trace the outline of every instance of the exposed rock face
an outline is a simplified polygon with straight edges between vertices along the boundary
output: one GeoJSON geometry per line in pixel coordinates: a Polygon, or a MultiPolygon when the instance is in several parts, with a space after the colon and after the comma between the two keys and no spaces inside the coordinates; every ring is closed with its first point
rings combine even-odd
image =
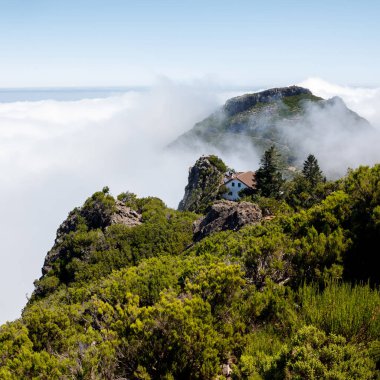
{"type": "Polygon", "coordinates": [[[129,207],[125,206],[123,202],[119,201],[116,201],[116,210],[111,216],[110,220],[110,224],[124,224],[124,225],[132,227],[141,224],[141,214],[134,210],[129,207]]]}
{"type": "Polygon", "coordinates": [[[59,227],[57,231],[56,236],[55,245],[61,243],[63,237],[72,231],[75,231],[79,222],[79,209],[77,208],[72,211],[71,211],[66,219],[59,227]]]}
{"type": "Polygon", "coordinates": [[[86,220],[89,229],[106,228],[114,224],[122,224],[131,227],[141,224],[142,215],[129,207],[125,206],[123,202],[117,201],[115,203],[114,212],[109,215],[108,216],[100,205],[94,204],[90,211],[85,208],[77,208],[70,212],[66,220],[59,226],[54,244],[51,250],[47,253],[42,270],[42,274],[45,275],[52,269],[52,264],[57,260],[64,257],[67,254],[65,246],[62,246],[65,236],[71,232],[76,230],[81,218],[86,220]],[[97,221],[102,220],[101,224],[92,224],[95,219],[97,221]],[[89,214],[91,214],[91,219],[89,219],[89,214]]]}
{"type": "Polygon", "coordinates": [[[259,93],[247,94],[229,99],[225,104],[223,108],[228,116],[234,116],[235,114],[243,112],[253,107],[259,103],[270,103],[280,99],[284,97],[302,95],[312,95],[311,91],[305,88],[300,87],[296,86],[292,86],[288,87],[280,88],[275,88],[260,92],[259,93]]]}
{"type": "Polygon", "coordinates": [[[248,224],[253,224],[262,221],[262,212],[258,205],[247,202],[236,203],[232,201],[222,200],[216,202],[210,207],[206,216],[195,222],[194,227],[194,241],[198,241],[212,233],[225,230],[237,230],[248,224]]]}
{"type": "Polygon", "coordinates": [[[188,183],[185,189],[185,195],[179,204],[178,209],[182,211],[186,211],[203,212],[211,202],[212,202],[218,197],[220,185],[222,184],[224,175],[226,170],[226,166],[220,159],[215,156],[203,156],[197,160],[194,166],[190,168],[188,180],[188,183]]]}

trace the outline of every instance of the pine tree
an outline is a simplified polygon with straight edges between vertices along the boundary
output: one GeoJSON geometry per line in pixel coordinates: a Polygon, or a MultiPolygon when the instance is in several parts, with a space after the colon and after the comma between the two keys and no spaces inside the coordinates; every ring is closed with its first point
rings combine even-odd
{"type": "Polygon", "coordinates": [[[319,167],[318,162],[314,155],[310,154],[307,158],[304,163],[302,172],[303,176],[307,179],[312,187],[314,187],[319,183],[324,181],[324,177],[322,172],[319,167]]]}
{"type": "Polygon", "coordinates": [[[261,163],[260,167],[256,172],[257,189],[262,196],[267,197],[279,198],[281,194],[281,189],[284,182],[280,169],[281,168],[280,159],[281,157],[273,145],[266,151],[261,159],[261,163]]]}

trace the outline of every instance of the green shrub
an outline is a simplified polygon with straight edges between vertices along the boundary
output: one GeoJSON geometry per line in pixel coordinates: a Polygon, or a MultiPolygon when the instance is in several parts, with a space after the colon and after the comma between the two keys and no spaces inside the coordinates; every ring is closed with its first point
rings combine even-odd
{"type": "Polygon", "coordinates": [[[215,155],[211,155],[207,157],[211,164],[215,166],[221,173],[223,173],[227,172],[227,168],[228,169],[224,162],[217,156],[215,155]]]}
{"type": "Polygon", "coordinates": [[[367,341],[375,339],[380,336],[380,292],[376,289],[372,289],[367,285],[352,285],[348,283],[341,283],[334,281],[330,281],[322,292],[315,284],[305,285],[299,289],[299,299],[301,306],[301,315],[305,323],[314,325],[328,333],[343,335],[350,340],[367,341]]]}
{"type": "Polygon", "coordinates": [[[313,326],[305,326],[299,330],[297,334],[293,337],[288,347],[283,347],[283,352],[275,362],[271,369],[265,378],[278,379],[311,380],[317,379],[330,380],[344,380],[348,379],[365,380],[375,379],[375,367],[374,363],[371,359],[368,351],[362,346],[348,343],[344,337],[332,334],[328,335],[322,331],[313,326]]]}
{"type": "Polygon", "coordinates": [[[92,229],[101,228],[105,228],[110,222],[110,218],[112,214],[115,210],[115,201],[113,197],[107,193],[109,191],[103,192],[108,189],[104,187],[103,191],[94,193],[91,197],[87,199],[81,211],[81,215],[85,218],[87,226],[92,229]]]}
{"type": "Polygon", "coordinates": [[[238,368],[239,374],[241,378],[253,380],[262,380],[266,373],[270,372],[276,360],[279,356],[283,347],[283,342],[278,337],[274,331],[264,329],[248,335],[246,338],[247,343],[241,356],[238,368]]]}
{"type": "Polygon", "coordinates": [[[128,191],[122,193],[117,196],[117,199],[122,202],[125,203],[126,206],[130,207],[135,210],[139,209],[138,208],[138,200],[137,195],[128,191]]]}

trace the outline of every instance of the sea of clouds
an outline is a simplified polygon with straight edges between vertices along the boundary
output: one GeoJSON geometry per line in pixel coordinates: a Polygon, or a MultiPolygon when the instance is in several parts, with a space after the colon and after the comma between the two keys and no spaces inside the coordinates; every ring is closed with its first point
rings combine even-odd
{"type": "MultiPolygon", "coordinates": [[[[0,103],[0,205],[2,212],[0,222],[0,236],[2,244],[0,255],[0,322],[17,318],[26,302],[26,295],[32,292],[34,279],[38,278],[45,254],[53,244],[56,229],[71,209],[82,204],[86,198],[107,184],[114,195],[126,190],[134,192],[141,196],[153,195],[161,198],[171,207],[177,207],[187,181],[188,169],[200,154],[219,153],[201,148],[194,152],[181,152],[164,149],[170,142],[208,115],[233,94],[223,92],[205,82],[188,85],[174,83],[168,80],[163,80],[147,91],[131,92],[105,98],[68,101],[44,100],[0,103]]],[[[348,148],[350,134],[344,134],[341,127],[334,135],[334,126],[328,123],[321,139],[316,128],[309,136],[302,136],[305,152],[312,152],[318,157],[324,170],[329,172],[329,152],[333,152],[334,163],[340,160],[338,171],[364,163],[371,164],[380,161],[378,133],[351,141],[351,145],[357,145],[361,149],[348,148]],[[337,133],[343,142],[336,148],[337,133]]],[[[318,79],[310,79],[300,84],[309,88],[317,95],[327,98],[338,95],[344,100],[347,106],[369,120],[378,132],[380,124],[380,89],[353,88],[334,85],[318,79]]],[[[253,151],[250,156],[238,155],[223,156],[227,164],[240,170],[256,169],[259,158],[253,151]]],[[[317,117],[310,112],[311,121],[317,117]]]]}

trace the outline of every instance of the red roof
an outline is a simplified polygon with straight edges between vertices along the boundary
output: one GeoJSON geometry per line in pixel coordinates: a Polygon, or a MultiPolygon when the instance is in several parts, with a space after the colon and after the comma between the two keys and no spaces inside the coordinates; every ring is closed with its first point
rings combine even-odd
{"type": "Polygon", "coordinates": [[[242,172],[234,173],[232,176],[226,177],[225,183],[227,183],[234,179],[238,180],[243,183],[248,187],[253,189],[256,188],[255,172],[251,171],[246,171],[248,172],[242,172]]]}

